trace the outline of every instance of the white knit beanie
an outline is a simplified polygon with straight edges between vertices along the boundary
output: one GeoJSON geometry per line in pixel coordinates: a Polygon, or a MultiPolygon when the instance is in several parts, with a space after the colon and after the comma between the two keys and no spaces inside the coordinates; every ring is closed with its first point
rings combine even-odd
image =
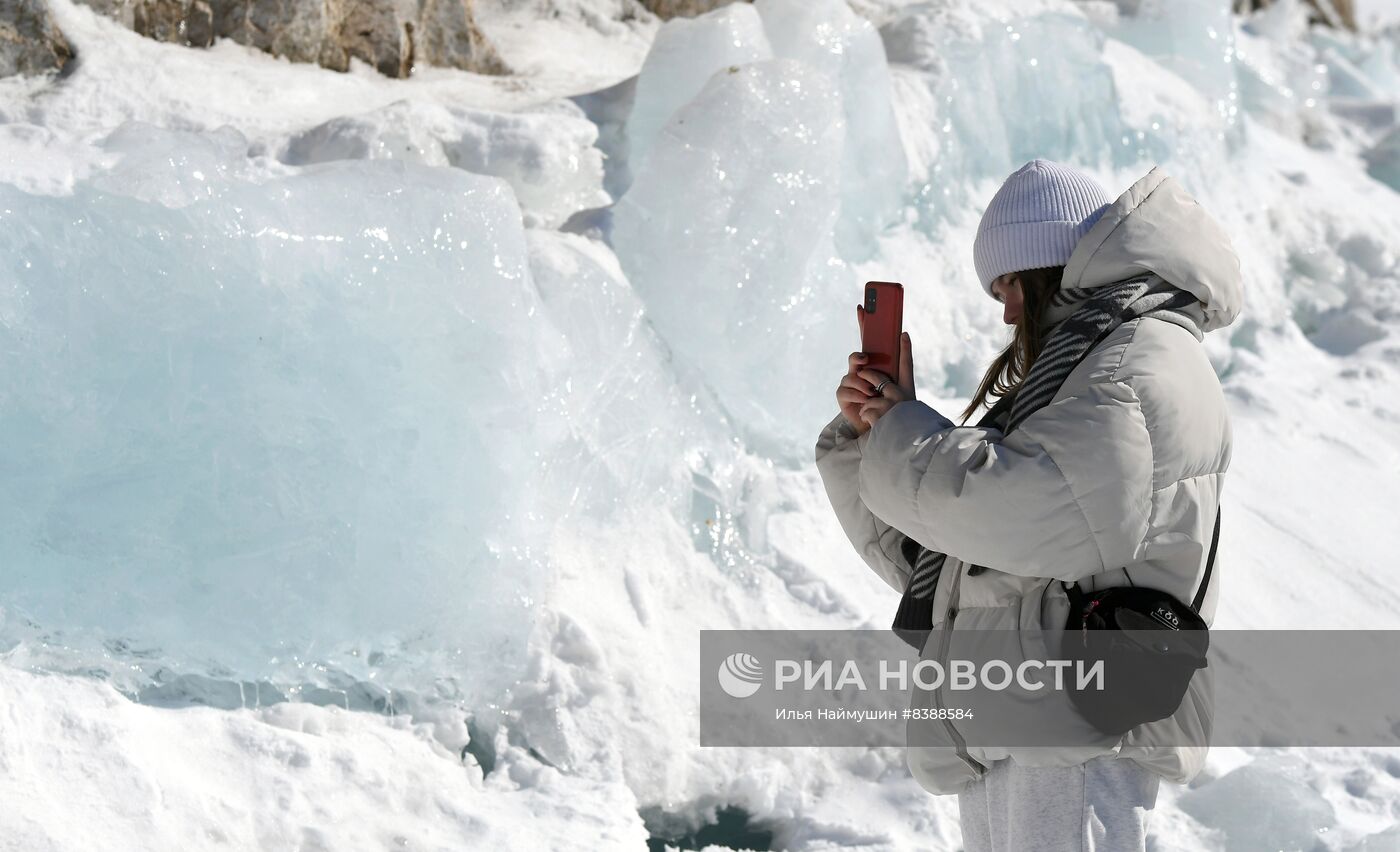
{"type": "Polygon", "coordinates": [[[1070,166],[1038,158],[1023,165],[1009,176],[991,200],[980,221],[973,248],[976,272],[985,291],[992,296],[991,281],[1004,274],[1029,269],[1066,264],[1079,240],[1109,207],[1113,200],[1099,183],[1088,175],[1070,166]]]}

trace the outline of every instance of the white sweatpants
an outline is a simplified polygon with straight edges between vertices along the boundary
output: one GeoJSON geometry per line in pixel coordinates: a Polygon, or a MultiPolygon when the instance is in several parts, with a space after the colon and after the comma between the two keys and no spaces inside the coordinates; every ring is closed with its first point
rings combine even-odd
{"type": "Polygon", "coordinates": [[[1076,766],[1033,767],[1014,764],[1009,758],[995,761],[981,781],[959,795],[959,807],[965,852],[1141,852],[1145,851],[1148,819],[1156,803],[1160,777],[1131,760],[1106,755],[1076,766]]]}

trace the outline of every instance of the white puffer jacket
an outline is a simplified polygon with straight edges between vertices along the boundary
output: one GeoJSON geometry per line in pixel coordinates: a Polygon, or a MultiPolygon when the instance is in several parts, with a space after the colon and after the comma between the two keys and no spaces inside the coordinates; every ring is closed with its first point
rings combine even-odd
{"type": "MultiPolygon", "coordinates": [[[[1225,232],[1175,180],[1155,167],[1120,196],[1077,245],[1066,267],[1061,286],[1087,289],[1150,271],[1199,297],[1185,317],[1141,317],[1119,325],[1083,359],[1053,398],[1006,437],[995,427],[961,427],[921,401],[898,403],[860,438],[840,414],[823,429],[816,446],[817,466],[840,523],[863,560],[898,593],[904,590],[910,569],[900,550],[905,536],[948,555],[934,596],[934,628],[921,658],[956,659],[958,630],[1039,628],[1056,649],[1068,611],[1068,600],[1058,580],[1077,581],[1087,590],[1128,584],[1159,588],[1189,603],[1201,579],[1231,451],[1231,427],[1221,386],[1201,344],[1205,332],[1229,325],[1242,309],[1241,266],[1225,232]],[[969,575],[974,563],[989,570],[969,575]]],[[[908,761],[915,779],[932,794],[957,793],[981,777],[990,762],[1007,756],[1024,765],[1073,765],[1105,753],[1135,760],[1171,782],[1188,782],[1203,766],[1207,747],[1177,742],[1206,742],[1213,710],[1210,668],[1198,672],[1180,709],[1171,717],[1136,727],[1121,738],[1096,738],[1061,690],[1043,690],[1033,714],[1038,724],[1066,727],[1068,741],[1099,743],[1072,747],[964,747],[956,728],[973,722],[948,723],[948,745],[909,745],[908,761]]],[[[1210,624],[1225,576],[1219,553],[1201,615],[1210,624]]]]}

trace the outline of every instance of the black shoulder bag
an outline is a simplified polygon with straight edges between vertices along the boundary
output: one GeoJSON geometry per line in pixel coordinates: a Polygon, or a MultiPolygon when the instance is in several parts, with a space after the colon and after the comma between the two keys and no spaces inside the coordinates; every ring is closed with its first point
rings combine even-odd
{"type": "Polygon", "coordinates": [[[1207,666],[1209,630],[1199,613],[1209,585],[1218,542],[1220,515],[1218,508],[1204,576],[1189,608],[1168,592],[1133,585],[1083,593],[1078,583],[1063,583],[1071,604],[1062,647],[1064,657],[1084,663],[1086,668],[1103,661],[1102,690],[1091,685],[1079,688],[1078,675],[1066,679],[1070,699],[1087,721],[1105,733],[1121,735],[1140,724],[1169,717],[1179,708],[1194,672],[1207,666]]]}

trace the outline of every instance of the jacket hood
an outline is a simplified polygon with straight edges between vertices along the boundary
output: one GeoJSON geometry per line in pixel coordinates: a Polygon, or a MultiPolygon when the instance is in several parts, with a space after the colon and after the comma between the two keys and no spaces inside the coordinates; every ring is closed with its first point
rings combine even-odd
{"type": "Polygon", "coordinates": [[[1197,326],[1193,331],[1199,339],[1206,332],[1230,325],[1241,311],[1243,296],[1240,262],[1223,227],[1173,178],[1156,165],[1111,203],[1078,242],[1065,266],[1061,288],[1089,289],[1149,272],[1195,295],[1200,301],[1186,310],[1197,326]]]}

